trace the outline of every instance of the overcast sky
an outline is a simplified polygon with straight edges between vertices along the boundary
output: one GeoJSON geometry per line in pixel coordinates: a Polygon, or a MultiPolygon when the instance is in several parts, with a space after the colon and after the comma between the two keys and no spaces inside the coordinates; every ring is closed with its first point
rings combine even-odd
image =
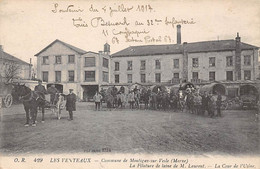
{"type": "Polygon", "coordinates": [[[173,17],[178,20],[194,21],[196,24],[188,24],[182,25],[182,42],[192,42],[213,40],[234,39],[238,31],[243,42],[257,46],[260,46],[260,0],[214,1],[203,0],[179,1],[124,1],[102,1],[98,2],[90,1],[40,1],[4,0],[0,2],[0,44],[3,45],[4,51],[28,62],[31,57],[35,60],[34,55],[56,39],[58,39],[87,51],[92,51],[97,52],[103,49],[103,44],[108,42],[111,46],[111,54],[130,46],[141,45],[176,43],[176,28],[165,24],[165,17],[170,21],[173,17]],[[123,35],[113,35],[113,33],[125,30],[125,28],[131,31],[146,31],[150,33],[138,36],[132,35],[135,39],[141,39],[143,42],[125,42],[123,35]],[[120,21],[123,22],[125,17],[129,25],[113,26],[101,26],[95,27],[91,26],[91,20],[96,17],[102,17],[105,21],[116,22],[120,21]],[[145,42],[144,36],[148,36],[157,38],[161,36],[162,40],[158,42],[145,42]],[[89,27],[79,27],[73,26],[73,19],[83,19],[74,23],[85,23],[89,27]],[[109,7],[118,11],[118,5],[121,5],[120,11],[129,8],[129,12],[117,12],[109,13],[109,7]],[[77,10],[84,10],[81,12],[59,12],[60,9],[66,10],[69,5],[74,5],[68,9],[77,10]],[[143,22],[144,26],[135,26],[135,21],[143,22]],[[113,44],[112,37],[117,37],[120,42],[113,44]],[[147,26],[148,20],[153,20],[153,26],[147,26]],[[90,12],[91,5],[99,12],[90,12]],[[103,30],[109,34],[105,36],[102,32],[103,30]],[[155,23],[155,19],[163,21],[155,23]],[[56,2],[58,4],[57,8],[54,7],[56,2]],[[105,7],[106,11],[100,9],[105,7]],[[143,9],[141,5],[145,5],[143,9]]]}

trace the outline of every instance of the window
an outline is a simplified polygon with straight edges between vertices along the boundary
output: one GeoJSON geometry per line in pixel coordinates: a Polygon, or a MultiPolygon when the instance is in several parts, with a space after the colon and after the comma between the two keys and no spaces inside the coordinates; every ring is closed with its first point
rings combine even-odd
{"type": "Polygon", "coordinates": [[[227,81],[233,81],[233,71],[227,71],[226,73],[226,77],[227,81]]]}
{"type": "Polygon", "coordinates": [[[119,83],[119,75],[117,75],[119,74],[115,75],[115,83],[119,83]]]}
{"type": "Polygon", "coordinates": [[[173,78],[175,79],[179,79],[179,73],[173,73],[173,78]]]}
{"type": "Polygon", "coordinates": [[[103,71],[103,82],[108,82],[108,72],[103,71]]]}
{"type": "Polygon", "coordinates": [[[226,59],[226,66],[233,66],[233,56],[227,56],[226,59]]]}
{"type": "Polygon", "coordinates": [[[199,79],[198,74],[198,72],[192,72],[192,79],[199,79]]]}
{"type": "Polygon", "coordinates": [[[141,83],[146,83],[146,74],[141,74],[141,83]]]}
{"type": "Polygon", "coordinates": [[[249,55],[245,56],[244,57],[244,65],[249,66],[251,65],[251,56],[249,55]]]}
{"type": "Polygon", "coordinates": [[[61,64],[61,56],[59,55],[60,56],[55,56],[55,63],[57,64],[61,64]]]}
{"type": "Polygon", "coordinates": [[[146,61],[145,60],[141,60],[140,70],[145,70],[146,68],[146,61]]]}
{"type": "Polygon", "coordinates": [[[48,56],[44,56],[42,57],[43,61],[42,59],[42,64],[49,64],[49,57],[48,56]]]}
{"type": "Polygon", "coordinates": [[[95,57],[85,57],[85,67],[95,67],[96,63],[95,62],[95,57]]]}
{"type": "Polygon", "coordinates": [[[179,67],[179,59],[173,59],[173,68],[178,69],[179,67]]]}
{"type": "Polygon", "coordinates": [[[75,63],[75,55],[68,55],[68,63],[75,63]]]}
{"type": "Polygon", "coordinates": [[[209,67],[215,67],[215,57],[210,57],[209,60],[209,67]]]}
{"type": "Polygon", "coordinates": [[[115,62],[115,71],[119,71],[119,62],[115,62]]]}
{"type": "Polygon", "coordinates": [[[109,62],[107,58],[103,58],[103,67],[108,68],[109,62]]]}
{"type": "Polygon", "coordinates": [[[48,73],[49,72],[45,71],[43,72],[42,73],[42,81],[44,82],[48,82],[48,73]]]}
{"type": "Polygon", "coordinates": [[[61,82],[61,71],[55,71],[55,82],[61,82]]]}
{"type": "Polygon", "coordinates": [[[127,61],[127,70],[132,70],[132,61],[127,61]]]}
{"type": "Polygon", "coordinates": [[[251,80],[251,71],[249,70],[245,70],[244,73],[244,80],[251,80]]]}
{"type": "Polygon", "coordinates": [[[127,81],[128,83],[132,83],[132,74],[127,74],[127,81]]]}
{"type": "Polygon", "coordinates": [[[196,68],[199,67],[199,63],[198,58],[192,58],[192,67],[196,68]]]}
{"type": "Polygon", "coordinates": [[[94,82],[95,80],[95,71],[85,71],[85,81],[88,82],[94,82]]]}
{"type": "Polygon", "coordinates": [[[74,71],[68,71],[68,81],[70,82],[74,82],[74,71]]]}
{"type": "Polygon", "coordinates": [[[155,68],[157,69],[161,69],[161,67],[160,60],[155,60],[155,68]]]}
{"type": "Polygon", "coordinates": [[[209,72],[209,81],[215,81],[215,72],[209,72]]]}
{"type": "Polygon", "coordinates": [[[161,81],[161,73],[156,73],[155,76],[155,81],[156,83],[160,83],[161,81]]]}

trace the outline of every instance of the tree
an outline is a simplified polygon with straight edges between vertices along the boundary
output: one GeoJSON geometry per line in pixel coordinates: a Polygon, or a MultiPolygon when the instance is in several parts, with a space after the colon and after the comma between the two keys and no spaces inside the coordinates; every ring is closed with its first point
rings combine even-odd
{"type": "Polygon", "coordinates": [[[3,65],[4,65],[3,67],[4,71],[4,75],[3,75],[6,80],[6,84],[7,83],[14,81],[12,80],[19,77],[20,69],[20,68],[19,64],[18,64],[13,61],[7,61],[9,62],[4,62],[3,65]]]}

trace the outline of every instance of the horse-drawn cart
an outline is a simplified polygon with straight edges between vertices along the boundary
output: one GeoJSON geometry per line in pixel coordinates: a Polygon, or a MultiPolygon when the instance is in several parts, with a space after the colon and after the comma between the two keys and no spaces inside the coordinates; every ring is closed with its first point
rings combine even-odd
{"type": "Polygon", "coordinates": [[[249,84],[245,84],[247,85],[241,85],[240,88],[240,92],[239,92],[241,103],[242,101],[242,107],[243,109],[247,108],[248,109],[255,108],[257,104],[258,98],[259,100],[258,96],[259,98],[258,90],[256,86],[249,84]]]}
{"type": "Polygon", "coordinates": [[[0,84],[0,107],[2,107],[2,105],[6,107],[7,108],[11,107],[11,106],[13,102],[12,92],[13,86],[11,83],[6,83],[1,81],[0,84]]]}

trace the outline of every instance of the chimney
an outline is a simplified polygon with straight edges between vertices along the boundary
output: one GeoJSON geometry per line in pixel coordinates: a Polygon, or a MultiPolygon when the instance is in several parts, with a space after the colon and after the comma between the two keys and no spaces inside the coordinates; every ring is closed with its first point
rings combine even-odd
{"type": "Polygon", "coordinates": [[[181,25],[177,25],[177,44],[181,44],[181,25]]]}
{"type": "Polygon", "coordinates": [[[183,67],[182,76],[182,80],[183,82],[188,81],[188,68],[189,70],[188,65],[188,55],[187,46],[187,42],[184,42],[183,45],[183,67]]]}
{"type": "Polygon", "coordinates": [[[241,38],[239,37],[239,33],[237,32],[236,42],[241,42],[241,38]]]}
{"type": "Polygon", "coordinates": [[[109,55],[110,53],[110,45],[107,43],[105,43],[104,46],[104,53],[109,55]]]}
{"type": "Polygon", "coordinates": [[[236,39],[235,50],[235,80],[241,80],[241,38],[239,37],[239,33],[237,33],[237,37],[234,39],[236,39]]]}
{"type": "Polygon", "coordinates": [[[32,58],[30,58],[29,71],[29,78],[31,81],[32,77],[32,71],[31,73],[32,69],[32,58]]]}

